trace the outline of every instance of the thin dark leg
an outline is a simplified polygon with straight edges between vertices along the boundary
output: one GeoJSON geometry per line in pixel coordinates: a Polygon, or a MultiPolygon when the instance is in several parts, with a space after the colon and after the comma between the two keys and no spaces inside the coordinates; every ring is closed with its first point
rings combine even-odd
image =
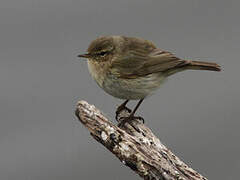
{"type": "Polygon", "coordinates": [[[130,113],[131,113],[131,109],[127,108],[126,105],[129,101],[130,100],[126,100],[117,108],[116,113],[115,119],[117,120],[118,119],[118,115],[122,112],[120,111],[126,110],[130,113]]]}
{"type": "Polygon", "coordinates": [[[125,107],[126,105],[129,101],[130,100],[126,100],[118,107],[123,106],[125,107]]]}
{"type": "Polygon", "coordinates": [[[134,119],[138,119],[143,121],[144,124],[144,119],[142,117],[138,117],[134,116],[135,114],[135,113],[143,101],[145,99],[141,99],[137,104],[133,111],[132,112],[129,116],[130,117],[127,117],[123,119],[122,120],[118,125],[119,127],[123,126],[126,122],[130,122],[129,123],[132,124],[131,121],[134,119]]]}
{"type": "Polygon", "coordinates": [[[141,99],[137,104],[136,106],[130,115],[130,117],[134,117],[134,115],[137,110],[143,101],[145,99],[141,99]]]}

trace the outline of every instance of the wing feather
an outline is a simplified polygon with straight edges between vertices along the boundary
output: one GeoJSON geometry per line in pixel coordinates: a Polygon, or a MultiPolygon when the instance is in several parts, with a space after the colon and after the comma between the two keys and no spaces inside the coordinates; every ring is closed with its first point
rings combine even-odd
{"type": "MultiPolygon", "coordinates": [[[[184,64],[186,61],[180,59],[176,57],[171,53],[166,51],[164,51],[153,46],[144,46],[145,43],[146,45],[146,41],[141,43],[137,42],[134,42],[134,48],[128,48],[122,56],[116,59],[112,62],[112,68],[113,72],[119,76],[117,77],[124,78],[133,79],[138,77],[140,76],[144,76],[155,73],[163,72],[167,71],[171,69],[177,68],[184,64]]],[[[133,46],[128,46],[131,47],[133,46]]]]}

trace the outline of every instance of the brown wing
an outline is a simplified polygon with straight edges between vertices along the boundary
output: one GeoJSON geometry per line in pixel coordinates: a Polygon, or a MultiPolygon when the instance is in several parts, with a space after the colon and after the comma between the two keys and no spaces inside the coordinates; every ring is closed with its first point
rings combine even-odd
{"type": "Polygon", "coordinates": [[[121,78],[136,78],[140,76],[145,76],[150,74],[162,72],[166,72],[169,70],[173,70],[180,67],[186,63],[187,62],[176,57],[171,53],[169,52],[163,51],[160,49],[155,48],[153,49],[152,49],[148,52],[144,51],[141,49],[136,49],[128,51],[129,52],[125,54],[122,59],[116,60],[113,64],[113,70],[115,67],[115,70],[121,78]]]}

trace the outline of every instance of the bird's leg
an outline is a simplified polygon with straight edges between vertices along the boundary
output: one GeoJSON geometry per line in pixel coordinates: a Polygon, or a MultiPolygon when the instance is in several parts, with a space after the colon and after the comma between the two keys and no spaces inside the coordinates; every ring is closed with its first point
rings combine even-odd
{"type": "Polygon", "coordinates": [[[117,108],[116,113],[115,119],[117,120],[119,115],[123,110],[127,110],[128,113],[131,113],[131,109],[127,108],[126,105],[129,101],[130,100],[127,100],[125,101],[117,108]]]}
{"type": "MultiPolygon", "coordinates": [[[[120,122],[118,125],[118,127],[122,127],[126,122],[130,123],[132,125],[131,121],[135,119],[139,119],[140,120],[144,123],[144,119],[142,117],[138,116],[134,116],[135,114],[135,113],[139,107],[141,103],[142,103],[144,99],[141,99],[137,104],[136,106],[129,116],[130,117],[124,117],[120,122]]],[[[133,127],[136,129],[134,126],[133,127]]]]}

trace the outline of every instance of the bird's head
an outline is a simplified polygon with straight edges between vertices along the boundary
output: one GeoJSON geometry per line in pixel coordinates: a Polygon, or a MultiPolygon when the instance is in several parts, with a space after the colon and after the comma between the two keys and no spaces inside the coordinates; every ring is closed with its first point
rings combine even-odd
{"type": "Polygon", "coordinates": [[[78,57],[81,57],[86,58],[92,61],[98,62],[100,62],[98,63],[107,61],[111,59],[114,53],[115,49],[114,38],[111,36],[105,36],[107,37],[102,37],[95,39],[97,40],[92,41],[87,50],[87,53],[85,54],[78,55],[78,57]]]}

